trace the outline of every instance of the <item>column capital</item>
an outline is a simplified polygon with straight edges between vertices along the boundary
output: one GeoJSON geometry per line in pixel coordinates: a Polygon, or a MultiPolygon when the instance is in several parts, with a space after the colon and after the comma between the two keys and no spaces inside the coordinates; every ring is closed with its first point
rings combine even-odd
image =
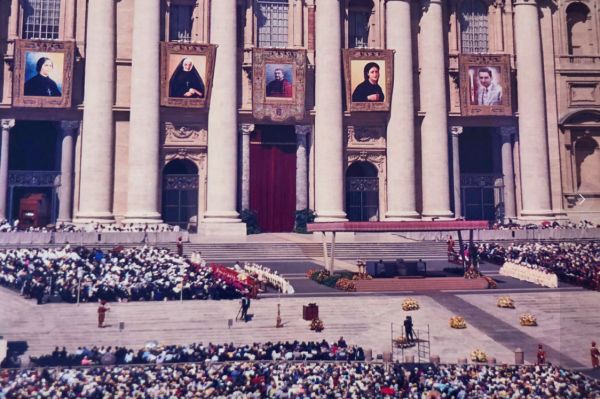
{"type": "Polygon", "coordinates": [[[500,135],[504,138],[510,138],[517,135],[518,131],[518,130],[516,126],[501,126],[499,130],[500,135]]]}
{"type": "Polygon", "coordinates": [[[245,123],[240,125],[240,129],[243,135],[250,135],[255,129],[255,124],[254,124],[245,123]]]}
{"type": "Polygon", "coordinates": [[[537,6],[539,2],[539,0],[512,0],[513,6],[529,5],[530,6],[537,6]]]}
{"type": "Polygon", "coordinates": [[[295,125],[295,134],[298,135],[306,136],[307,135],[312,131],[312,126],[310,125],[295,125]]]}
{"type": "Polygon", "coordinates": [[[463,126],[451,126],[450,129],[450,134],[457,137],[461,134],[463,133],[463,126]]]}
{"type": "Polygon", "coordinates": [[[80,125],[81,125],[81,121],[77,120],[64,120],[60,121],[60,127],[63,131],[65,133],[71,133],[78,129],[79,129],[80,125]]]}
{"type": "Polygon", "coordinates": [[[3,119],[2,118],[1,123],[2,130],[9,130],[15,126],[15,119],[3,119]]]}

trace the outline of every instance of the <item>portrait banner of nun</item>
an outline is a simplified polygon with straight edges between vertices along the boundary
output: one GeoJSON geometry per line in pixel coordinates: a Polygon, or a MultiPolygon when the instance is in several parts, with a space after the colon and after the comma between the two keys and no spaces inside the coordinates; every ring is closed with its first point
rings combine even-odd
{"type": "Polygon", "coordinates": [[[28,40],[17,40],[15,50],[15,69],[13,87],[13,105],[20,107],[59,108],[69,108],[71,104],[71,98],[74,52],[74,42],[55,42],[28,40]]]}
{"type": "Polygon", "coordinates": [[[208,109],[210,100],[210,94],[213,72],[216,46],[204,44],[180,43],[161,43],[161,105],[169,107],[194,108],[208,109]]]}
{"type": "Polygon", "coordinates": [[[391,94],[393,85],[393,50],[368,49],[343,49],[347,110],[351,112],[370,111],[389,111],[391,94]]]}

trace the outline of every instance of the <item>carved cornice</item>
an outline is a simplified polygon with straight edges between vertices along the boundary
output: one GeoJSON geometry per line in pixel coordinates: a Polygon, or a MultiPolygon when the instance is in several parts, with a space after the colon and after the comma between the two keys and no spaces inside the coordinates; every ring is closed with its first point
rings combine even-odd
{"type": "Polygon", "coordinates": [[[202,125],[185,124],[178,124],[170,122],[165,122],[164,126],[165,130],[165,145],[180,145],[184,144],[196,146],[207,146],[207,131],[206,127],[202,125]]]}
{"type": "Polygon", "coordinates": [[[347,155],[347,166],[349,166],[355,162],[369,162],[373,164],[377,167],[379,174],[383,174],[385,170],[385,166],[386,158],[385,152],[381,151],[371,151],[363,150],[361,151],[349,151],[347,155]]]}
{"type": "Polygon", "coordinates": [[[200,166],[204,164],[206,159],[206,153],[202,150],[197,149],[195,150],[187,148],[178,148],[165,153],[165,164],[166,164],[173,160],[178,159],[184,159],[189,160],[200,166]]]}
{"type": "Polygon", "coordinates": [[[348,148],[377,148],[384,149],[386,145],[386,140],[384,136],[384,130],[382,127],[374,126],[357,126],[351,125],[347,127],[347,142],[348,148]]]}

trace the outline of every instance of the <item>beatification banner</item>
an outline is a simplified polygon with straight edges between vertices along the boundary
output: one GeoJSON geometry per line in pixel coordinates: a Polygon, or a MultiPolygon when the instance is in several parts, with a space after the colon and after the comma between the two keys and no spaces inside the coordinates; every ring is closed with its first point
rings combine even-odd
{"type": "Polygon", "coordinates": [[[161,106],[170,107],[209,109],[216,49],[216,45],[207,44],[181,43],[174,43],[162,42],[161,47],[161,106]]]}
{"type": "Polygon", "coordinates": [[[461,112],[465,116],[512,116],[512,103],[510,57],[509,55],[470,54],[466,55],[459,55],[461,112]]]}
{"type": "Polygon", "coordinates": [[[389,111],[392,93],[393,83],[393,50],[377,49],[344,49],[343,54],[345,81],[346,103],[346,107],[348,111],[353,112],[389,111]]]}
{"type": "Polygon", "coordinates": [[[71,108],[71,100],[73,73],[74,53],[75,43],[71,41],[25,40],[17,40],[15,46],[15,54],[13,86],[13,107],[59,108],[71,108]]]}
{"type": "Polygon", "coordinates": [[[253,52],[252,89],[252,105],[254,118],[261,120],[270,120],[276,122],[282,122],[288,120],[301,121],[305,115],[306,79],[306,50],[290,49],[262,49],[254,48],[253,52]]]}

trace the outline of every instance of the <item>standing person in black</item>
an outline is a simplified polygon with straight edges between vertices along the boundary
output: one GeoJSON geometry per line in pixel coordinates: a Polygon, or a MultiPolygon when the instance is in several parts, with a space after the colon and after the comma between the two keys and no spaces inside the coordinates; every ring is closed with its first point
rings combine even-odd
{"type": "Polygon", "coordinates": [[[412,316],[407,316],[404,322],[405,334],[407,340],[411,342],[415,340],[413,328],[412,316]]]}
{"type": "Polygon", "coordinates": [[[247,314],[248,311],[250,306],[250,299],[249,294],[246,294],[242,297],[241,302],[241,319],[242,319],[246,322],[248,321],[247,314]]]}
{"type": "Polygon", "coordinates": [[[183,243],[181,235],[178,239],[176,246],[177,246],[177,250],[178,256],[182,257],[183,255],[183,243]]]}

